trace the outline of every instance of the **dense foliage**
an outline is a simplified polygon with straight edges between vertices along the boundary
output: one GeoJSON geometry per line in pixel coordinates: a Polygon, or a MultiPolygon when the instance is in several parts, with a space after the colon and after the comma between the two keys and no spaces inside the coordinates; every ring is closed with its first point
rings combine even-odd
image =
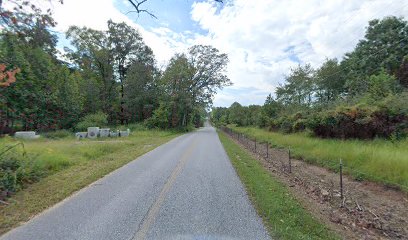
{"type": "Polygon", "coordinates": [[[35,162],[33,157],[26,154],[23,144],[17,144],[1,148],[0,153],[0,200],[1,200],[8,196],[12,192],[18,191],[20,189],[26,184],[36,181],[42,176],[44,172],[38,167],[35,162]]]}
{"type": "Polygon", "coordinates": [[[212,121],[217,124],[235,124],[239,126],[253,126],[266,127],[272,130],[277,130],[287,133],[308,130],[312,131],[316,136],[332,138],[351,138],[370,139],[378,137],[398,139],[408,135],[408,24],[403,18],[387,17],[381,20],[370,21],[364,39],[360,41],[352,52],[346,54],[342,61],[335,59],[328,59],[318,68],[314,70],[310,64],[300,65],[290,71],[285,79],[285,83],[276,88],[275,99],[269,94],[263,106],[242,106],[238,103],[234,103],[228,108],[213,108],[212,115],[212,121]]]}
{"type": "MultiPolygon", "coordinates": [[[[217,90],[232,84],[225,74],[228,57],[211,46],[193,46],[186,53],[176,54],[170,61],[167,67],[162,72],[157,66],[153,52],[144,41],[139,31],[124,23],[107,22],[107,31],[101,31],[73,26],[67,31],[66,36],[71,43],[70,48],[65,48],[64,55],[56,49],[57,38],[48,28],[55,25],[50,14],[39,11],[37,15],[24,15],[31,17],[29,24],[20,24],[23,19],[16,18],[14,25],[12,15],[0,33],[0,135],[20,130],[30,130],[45,131],[63,129],[85,130],[90,124],[105,125],[140,123],[146,122],[149,127],[172,128],[189,128],[193,126],[200,126],[206,113],[205,109],[211,105],[213,97],[217,90]],[[100,121],[100,116],[105,116],[104,121],[100,121]]],[[[24,14],[24,1],[23,8],[10,13],[15,15],[24,14]]]]}

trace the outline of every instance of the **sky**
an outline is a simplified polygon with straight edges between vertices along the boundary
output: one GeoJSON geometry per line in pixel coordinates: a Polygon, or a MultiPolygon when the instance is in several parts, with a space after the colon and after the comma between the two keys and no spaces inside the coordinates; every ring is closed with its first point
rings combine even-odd
{"type": "Polygon", "coordinates": [[[290,0],[227,0],[222,4],[209,0],[202,1],[186,0],[150,0],[143,6],[158,17],[155,19],[146,14],[136,15],[127,0],[64,0],[64,5],[53,3],[53,15],[58,24],[54,30],[59,33],[59,49],[70,45],[64,37],[64,32],[72,25],[82,26],[105,31],[109,19],[118,22],[125,22],[140,31],[146,44],[152,48],[160,67],[164,68],[172,56],[176,53],[184,52],[190,47],[196,44],[212,45],[224,53],[228,54],[230,60],[226,74],[233,81],[233,86],[226,87],[215,96],[214,105],[227,107],[236,101],[243,105],[263,104],[267,95],[274,92],[278,85],[284,83],[285,75],[289,73],[290,69],[300,64],[310,63],[314,67],[319,67],[326,58],[342,58],[345,53],[352,51],[358,41],[364,37],[365,30],[370,20],[392,15],[408,19],[408,0],[290,0]]]}

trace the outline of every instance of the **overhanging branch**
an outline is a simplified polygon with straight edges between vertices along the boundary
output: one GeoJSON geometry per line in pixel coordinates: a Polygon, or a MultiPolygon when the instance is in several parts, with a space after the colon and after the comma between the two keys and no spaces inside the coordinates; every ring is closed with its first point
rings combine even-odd
{"type": "Polygon", "coordinates": [[[141,9],[141,5],[147,2],[148,0],[137,1],[135,0],[128,0],[129,3],[133,6],[135,10],[127,12],[127,14],[130,13],[134,12],[138,14],[139,15],[141,13],[145,13],[149,15],[153,18],[157,19],[157,17],[146,9],[141,9]]]}
{"type": "MultiPolygon", "coordinates": [[[[125,14],[134,13],[138,13],[136,14],[140,15],[140,13],[145,13],[149,15],[153,18],[157,19],[157,17],[152,13],[148,10],[146,9],[142,9],[141,6],[149,0],[140,0],[142,1],[134,0],[128,0],[128,2],[132,5],[135,10],[131,11],[129,11],[125,14]]],[[[225,2],[222,0],[213,0],[216,2],[221,3],[225,2]]],[[[3,0],[0,0],[0,4],[1,2],[3,0]]]]}

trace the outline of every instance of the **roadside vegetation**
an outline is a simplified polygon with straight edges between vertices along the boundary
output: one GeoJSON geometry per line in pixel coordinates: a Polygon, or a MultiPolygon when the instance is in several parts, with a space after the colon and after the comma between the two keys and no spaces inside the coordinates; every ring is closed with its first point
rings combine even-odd
{"type": "Polygon", "coordinates": [[[316,164],[336,170],[341,158],[345,163],[345,171],[360,180],[367,179],[408,190],[408,150],[407,146],[408,124],[408,45],[400,43],[408,41],[408,22],[404,19],[391,16],[382,19],[375,19],[369,22],[364,38],[357,45],[354,50],[346,54],[341,61],[334,59],[326,59],[320,67],[314,68],[309,64],[301,64],[291,69],[276,90],[274,96],[270,94],[262,106],[257,105],[243,106],[237,102],[228,107],[217,107],[212,109],[211,120],[216,126],[231,126],[235,129],[261,141],[267,141],[278,146],[289,147],[293,149],[295,156],[316,164]]]}
{"type": "MultiPolygon", "coordinates": [[[[128,138],[103,139],[93,140],[86,139],[78,141],[71,135],[66,137],[64,132],[57,138],[55,133],[52,138],[42,138],[35,140],[23,141],[24,150],[20,144],[0,157],[0,189],[6,201],[0,204],[0,234],[26,221],[36,214],[44,210],[67,197],[78,190],[149,151],[181,134],[173,131],[147,130],[134,131],[128,138]]],[[[0,139],[0,147],[13,146],[20,143],[13,138],[7,137],[0,139]]]]}
{"type": "MultiPolygon", "coordinates": [[[[70,26],[64,36],[70,43],[61,53],[57,47],[59,38],[51,29],[57,25],[53,18],[51,9],[46,10],[46,5],[22,0],[8,1],[6,5],[0,0],[0,101],[0,233],[61,200],[75,191],[181,133],[202,126],[207,113],[206,109],[219,89],[231,85],[231,80],[225,75],[229,57],[211,46],[195,45],[184,52],[175,54],[164,69],[158,65],[152,50],[137,29],[123,22],[108,21],[106,30],[97,30],[84,27],[70,26]],[[107,127],[124,130],[130,128],[133,132],[129,138],[111,138],[92,140],[86,139],[79,141],[74,138],[74,132],[86,131],[88,127],[107,127]],[[41,135],[40,139],[28,141],[18,141],[11,136],[17,131],[35,131],[41,135]]],[[[59,0],[49,1],[64,4],[59,0]]]]}
{"type": "Polygon", "coordinates": [[[245,150],[235,143],[224,134],[219,132],[220,139],[230,159],[246,188],[250,198],[257,210],[258,214],[262,217],[264,222],[272,236],[281,239],[338,239],[335,233],[330,231],[325,225],[321,223],[308,212],[290,193],[285,185],[281,183],[275,178],[254,158],[245,150]]]}
{"type": "Polygon", "coordinates": [[[351,140],[323,139],[311,136],[311,134],[304,132],[300,133],[286,134],[279,132],[273,132],[254,127],[237,127],[229,124],[229,127],[236,131],[244,134],[260,142],[267,142],[276,147],[290,148],[293,157],[304,160],[310,163],[325,167],[338,172],[340,159],[342,159],[344,166],[344,172],[349,174],[358,180],[369,180],[400,188],[408,192],[408,139],[395,142],[388,141],[383,139],[376,139],[371,141],[365,140],[351,140]]]}
{"type": "MultiPolygon", "coordinates": [[[[57,48],[59,37],[50,29],[58,25],[53,19],[51,10],[43,11],[46,6],[38,7],[39,3],[32,3],[22,0],[16,0],[5,5],[0,2],[0,135],[12,134],[16,131],[34,130],[40,132],[46,132],[64,129],[82,131],[91,126],[114,125],[123,125],[141,123],[150,128],[191,130],[202,125],[208,107],[219,89],[232,84],[226,73],[228,56],[212,46],[206,45],[194,45],[184,52],[176,53],[169,61],[165,68],[158,65],[154,53],[137,29],[123,22],[108,21],[104,31],[71,25],[65,33],[66,40],[70,42],[69,46],[65,46],[63,54],[57,48]],[[91,125],[96,122],[101,125],[91,125]]],[[[53,1],[63,3],[59,0],[53,1]]]]}
{"type": "Polygon", "coordinates": [[[408,74],[408,45],[400,43],[408,41],[408,23],[404,19],[395,17],[387,17],[381,20],[376,19],[369,22],[364,39],[360,40],[353,51],[346,54],[342,60],[328,59],[319,67],[315,69],[309,64],[299,65],[291,70],[276,89],[274,98],[270,93],[263,106],[256,105],[244,106],[236,102],[228,108],[222,107],[214,108],[212,112],[212,121],[216,124],[235,124],[239,126],[256,126],[286,133],[302,132],[306,130],[321,138],[352,139],[370,139],[381,138],[396,141],[403,139],[408,135],[408,74]]]}

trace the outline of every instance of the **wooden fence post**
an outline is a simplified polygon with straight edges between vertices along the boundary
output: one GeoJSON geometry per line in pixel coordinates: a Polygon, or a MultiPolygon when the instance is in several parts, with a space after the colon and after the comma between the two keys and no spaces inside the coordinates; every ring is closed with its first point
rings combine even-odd
{"type": "Polygon", "coordinates": [[[342,159],[340,159],[340,170],[339,168],[340,172],[340,192],[341,200],[343,200],[343,179],[342,174],[343,176],[342,172],[343,174],[343,166],[342,159]]]}
{"type": "Polygon", "coordinates": [[[288,155],[289,165],[289,173],[293,172],[292,171],[291,167],[292,169],[291,164],[291,151],[289,147],[288,151],[288,155]]]}
{"type": "Polygon", "coordinates": [[[268,160],[269,156],[269,145],[267,141],[266,143],[266,157],[268,160]]]}

